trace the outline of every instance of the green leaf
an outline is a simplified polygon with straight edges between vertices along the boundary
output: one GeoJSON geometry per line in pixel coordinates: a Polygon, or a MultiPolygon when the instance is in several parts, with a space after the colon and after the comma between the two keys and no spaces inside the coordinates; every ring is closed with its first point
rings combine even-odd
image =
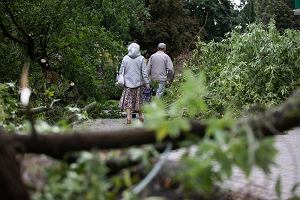
{"type": "Polygon", "coordinates": [[[124,170],[123,173],[123,179],[126,186],[127,187],[133,186],[132,185],[132,184],[130,172],[129,170],[124,170]]]}

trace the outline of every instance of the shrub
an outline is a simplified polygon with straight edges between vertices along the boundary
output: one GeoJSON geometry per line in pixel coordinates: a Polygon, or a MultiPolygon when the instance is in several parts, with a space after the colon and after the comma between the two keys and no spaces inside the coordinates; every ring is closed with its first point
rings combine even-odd
{"type": "Polygon", "coordinates": [[[278,104],[291,94],[292,91],[299,86],[300,68],[300,61],[299,57],[300,51],[300,32],[293,30],[286,30],[282,33],[278,32],[274,24],[270,24],[267,28],[261,25],[253,24],[248,26],[246,32],[242,33],[239,26],[225,39],[220,42],[212,42],[206,43],[199,41],[197,47],[193,54],[192,58],[186,63],[185,68],[191,68],[196,75],[200,72],[204,72],[207,78],[208,93],[206,99],[209,109],[209,113],[216,115],[222,114],[225,109],[230,108],[234,110],[237,115],[244,109],[248,110],[255,105],[263,105],[257,107],[269,107],[278,104]]]}

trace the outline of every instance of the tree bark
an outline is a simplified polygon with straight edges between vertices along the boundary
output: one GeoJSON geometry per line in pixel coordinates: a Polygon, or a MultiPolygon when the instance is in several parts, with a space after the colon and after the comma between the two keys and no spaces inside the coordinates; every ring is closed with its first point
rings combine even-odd
{"type": "MultiPolygon", "coordinates": [[[[24,152],[28,153],[45,154],[57,158],[61,158],[65,154],[69,152],[76,151],[87,150],[95,148],[100,149],[107,149],[122,148],[137,145],[156,143],[155,132],[147,130],[143,128],[133,128],[135,129],[117,130],[112,131],[108,130],[94,131],[95,132],[88,131],[59,134],[50,133],[45,135],[39,135],[36,139],[28,135],[9,134],[11,135],[4,134],[0,135],[0,139],[9,139],[16,143],[24,149],[24,152]]],[[[261,115],[249,118],[245,118],[238,120],[236,126],[240,127],[245,123],[251,127],[256,137],[262,137],[276,135],[300,125],[300,88],[284,104],[278,108],[261,115]]],[[[198,121],[192,121],[190,133],[200,138],[204,136],[207,125],[205,123],[198,121]]],[[[165,141],[177,141],[184,140],[186,136],[186,132],[182,132],[178,138],[174,139],[170,138],[166,138],[165,141]]]]}
{"type": "MultiPolygon", "coordinates": [[[[0,141],[0,199],[6,200],[29,200],[29,195],[21,179],[20,169],[18,161],[17,161],[15,156],[16,156],[14,147],[12,141],[7,138],[1,138],[0,141]]],[[[4,134],[0,132],[1,137],[4,134]]]]}

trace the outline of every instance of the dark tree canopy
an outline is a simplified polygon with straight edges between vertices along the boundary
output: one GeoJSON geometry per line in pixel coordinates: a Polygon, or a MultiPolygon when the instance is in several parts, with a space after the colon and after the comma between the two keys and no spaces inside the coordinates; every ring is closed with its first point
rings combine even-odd
{"type": "Polygon", "coordinates": [[[279,30],[283,30],[289,28],[294,28],[299,29],[299,17],[294,15],[293,11],[294,7],[293,1],[287,0],[266,0],[262,1],[256,0],[245,0],[241,2],[243,8],[240,13],[243,16],[238,16],[243,18],[242,23],[260,22],[266,25],[270,22],[271,19],[274,19],[276,26],[279,30]]]}
{"type": "Polygon", "coordinates": [[[161,0],[157,1],[151,0],[146,2],[146,6],[148,6],[149,10],[151,16],[149,20],[145,20],[145,34],[137,36],[140,42],[145,49],[149,50],[148,54],[149,53],[153,53],[156,49],[158,43],[163,42],[167,44],[167,50],[173,57],[179,53],[188,46],[191,41],[196,34],[200,27],[200,26],[195,17],[190,16],[190,12],[185,6],[184,1],[180,0],[161,0]]]}
{"type": "Polygon", "coordinates": [[[190,0],[185,2],[187,7],[190,11],[192,15],[196,17],[200,22],[201,24],[205,25],[204,30],[205,28],[205,39],[208,40],[214,39],[219,40],[224,37],[224,34],[228,32],[232,29],[235,24],[235,15],[233,11],[233,6],[230,0],[226,0],[190,0]],[[205,21],[207,15],[207,23],[205,21]]]}

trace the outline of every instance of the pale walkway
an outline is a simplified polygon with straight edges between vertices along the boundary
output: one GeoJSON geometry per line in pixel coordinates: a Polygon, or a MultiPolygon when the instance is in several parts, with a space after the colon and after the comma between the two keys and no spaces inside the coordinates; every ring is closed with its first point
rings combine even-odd
{"type": "MultiPolygon", "coordinates": [[[[225,188],[229,188],[241,194],[242,196],[250,193],[252,195],[262,199],[277,199],[275,189],[275,183],[279,174],[281,178],[282,192],[282,199],[288,199],[291,195],[291,190],[294,184],[300,181],[300,128],[288,132],[290,133],[286,135],[281,135],[276,137],[276,145],[279,151],[278,155],[276,159],[277,166],[272,168],[272,172],[270,176],[266,177],[262,172],[256,169],[252,174],[249,180],[247,180],[240,170],[236,169],[235,168],[233,177],[230,181],[226,182],[224,186],[225,188]]],[[[93,130],[100,129],[121,129],[132,127],[125,124],[125,119],[99,119],[97,120],[93,120],[85,123],[83,127],[88,128],[93,130]]],[[[168,159],[175,161],[179,159],[182,152],[181,150],[172,152],[168,159]]],[[[296,192],[299,197],[300,195],[300,184],[296,192]]]]}
{"type": "MultiPolygon", "coordinates": [[[[292,196],[291,191],[292,187],[297,183],[300,183],[300,128],[294,130],[289,132],[288,135],[282,135],[276,137],[276,146],[278,150],[278,155],[276,159],[277,166],[274,166],[271,173],[269,177],[267,177],[260,171],[256,169],[252,174],[249,181],[247,180],[240,170],[236,169],[233,178],[225,184],[230,188],[233,188],[234,191],[238,191],[244,194],[251,194],[262,199],[278,199],[275,190],[275,186],[278,176],[281,176],[282,195],[281,199],[287,199],[292,196]]],[[[296,191],[296,195],[300,196],[300,184],[296,191]]]]}

